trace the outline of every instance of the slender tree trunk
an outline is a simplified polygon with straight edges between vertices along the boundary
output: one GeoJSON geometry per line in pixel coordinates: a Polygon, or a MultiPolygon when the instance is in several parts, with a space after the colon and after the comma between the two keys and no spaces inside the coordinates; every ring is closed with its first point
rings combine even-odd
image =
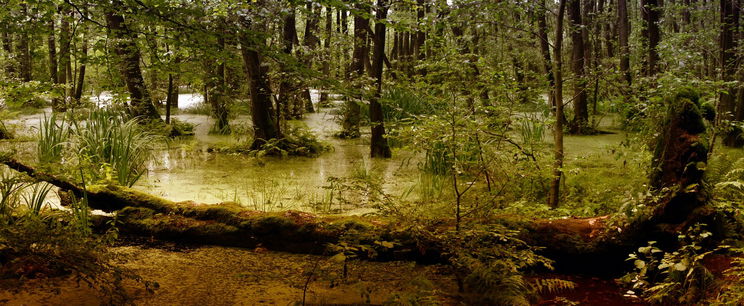
{"type": "Polygon", "coordinates": [[[59,67],[57,79],[59,84],[61,84],[65,86],[63,100],[66,108],[68,103],[68,99],[71,95],[71,89],[68,83],[72,82],[71,77],[71,38],[69,16],[69,11],[65,10],[60,10],[60,15],[61,19],[60,26],[60,32],[58,61],[59,67]]]}
{"type": "Polygon", "coordinates": [[[554,128],[554,158],[553,177],[550,188],[548,199],[548,206],[555,208],[559,206],[560,198],[560,184],[562,176],[563,160],[564,156],[563,139],[563,121],[561,120],[563,111],[563,95],[562,56],[561,56],[563,40],[563,24],[566,2],[568,0],[560,0],[556,26],[556,35],[554,47],[554,71],[555,87],[554,91],[556,102],[556,107],[555,116],[556,120],[554,128]]]}
{"type": "Polygon", "coordinates": [[[391,157],[391,152],[385,134],[384,121],[382,107],[379,101],[382,89],[383,69],[385,53],[386,25],[385,26],[388,8],[388,4],[387,0],[378,0],[377,5],[374,41],[372,68],[373,77],[376,81],[376,92],[370,102],[371,144],[371,157],[378,157],[387,158],[391,157]]]}
{"type": "MultiPolygon", "coordinates": [[[[326,39],[325,39],[323,47],[325,51],[325,56],[323,60],[322,72],[325,77],[330,77],[330,69],[331,51],[332,53],[331,44],[333,32],[332,26],[333,24],[332,16],[333,18],[333,11],[331,7],[326,7],[325,32],[326,39]]],[[[323,88],[321,92],[319,103],[322,104],[328,103],[329,94],[327,88],[323,88]]]]}
{"type": "MultiPolygon", "coordinates": [[[[60,81],[58,78],[58,69],[57,52],[55,34],[56,36],[56,21],[53,14],[48,24],[49,35],[47,40],[48,46],[49,69],[50,79],[52,84],[59,85],[60,81]]],[[[55,93],[52,99],[52,107],[53,111],[58,112],[65,112],[65,107],[63,101],[59,96],[63,96],[63,94],[60,94],[58,89],[53,90],[55,93]]]]}
{"type": "MultiPolygon", "coordinates": [[[[147,90],[140,66],[141,57],[139,49],[136,43],[136,38],[130,30],[124,20],[123,16],[112,9],[109,9],[105,12],[107,25],[110,37],[114,42],[114,48],[119,58],[120,64],[120,68],[130,96],[130,114],[135,117],[139,117],[147,119],[160,121],[161,119],[157,109],[153,103],[149,91],[147,90]]],[[[122,2],[115,0],[113,4],[120,7],[122,2]]]]}
{"type": "MultiPolygon", "coordinates": [[[[627,0],[618,0],[618,38],[620,62],[620,70],[626,83],[628,89],[632,82],[630,67],[630,55],[629,44],[630,26],[627,5],[627,0]]],[[[625,95],[628,96],[627,89],[625,95]]]]}
{"type": "MultiPolygon", "coordinates": [[[[83,33],[81,51],[80,66],[78,72],[77,80],[75,90],[74,88],[73,100],[79,103],[82,97],[84,89],[84,85],[88,55],[88,45],[87,30],[83,28],[83,33]]],[[[85,24],[80,26],[85,27],[85,24]]]]}
{"type": "Polygon", "coordinates": [[[165,110],[165,123],[170,125],[171,121],[171,109],[173,97],[174,92],[178,89],[174,89],[174,85],[173,74],[169,72],[168,77],[168,84],[166,97],[165,110]]]}
{"type": "Polygon", "coordinates": [[[266,68],[262,66],[262,60],[258,51],[265,47],[265,40],[253,37],[248,31],[252,31],[250,21],[244,21],[244,31],[240,35],[241,53],[244,63],[245,70],[250,82],[251,112],[254,134],[254,140],[251,146],[253,150],[258,149],[270,139],[275,139],[279,137],[279,132],[272,117],[271,104],[271,89],[269,85],[266,68]]]}
{"type": "MultiPolygon", "coordinates": [[[[33,69],[31,56],[29,42],[29,26],[25,25],[21,25],[20,35],[18,48],[19,58],[20,77],[23,82],[28,82],[32,80],[32,73],[33,69]]],[[[28,15],[27,6],[25,2],[21,4],[21,13],[24,17],[28,15]]]]}
{"type": "MultiPolygon", "coordinates": [[[[365,60],[369,51],[368,49],[367,40],[369,24],[369,19],[365,18],[362,14],[367,14],[370,10],[370,5],[361,2],[356,4],[357,14],[354,14],[354,47],[351,64],[349,67],[349,74],[361,81],[365,71],[365,60]]],[[[361,96],[347,98],[345,115],[342,124],[342,136],[348,138],[355,138],[360,136],[359,125],[361,114],[361,110],[358,102],[354,99],[361,99],[361,96]]]]}
{"type": "MultiPolygon", "coordinates": [[[[548,97],[548,102],[551,108],[553,115],[557,114],[556,113],[555,85],[555,78],[553,70],[553,64],[550,53],[550,46],[548,38],[548,29],[545,11],[548,9],[545,5],[545,0],[539,0],[540,4],[537,10],[538,28],[538,37],[541,53],[543,57],[543,62],[546,75],[550,90],[548,97]]],[[[561,114],[561,119],[565,124],[566,120],[565,117],[561,114]]]]}
{"type": "MultiPolygon", "coordinates": [[[[720,0],[721,7],[720,12],[721,25],[720,38],[721,80],[728,82],[735,80],[739,60],[739,56],[736,51],[738,46],[740,9],[738,0],[720,0]]],[[[720,93],[720,101],[718,110],[719,116],[719,120],[736,120],[741,109],[737,112],[736,98],[737,86],[729,86],[726,91],[720,93]]],[[[742,130],[739,128],[733,128],[724,138],[723,142],[725,146],[738,147],[744,146],[744,139],[742,139],[742,130]]]]}
{"type": "MultiPolygon", "coordinates": [[[[319,5],[317,9],[311,0],[307,4],[307,14],[304,37],[304,45],[309,53],[304,55],[303,58],[304,63],[308,70],[312,70],[314,54],[320,43],[320,39],[317,34],[319,22],[319,20],[321,13],[319,5]]],[[[304,88],[302,95],[302,103],[305,111],[311,113],[315,111],[313,105],[309,86],[303,86],[304,88]]]]}
{"type": "MultiPolygon", "coordinates": [[[[280,118],[289,119],[294,119],[293,102],[295,94],[294,78],[287,62],[281,64],[282,68],[282,75],[280,83],[279,92],[278,103],[277,110],[282,112],[280,118]]],[[[297,39],[296,26],[296,20],[295,9],[291,7],[291,11],[285,16],[282,31],[282,51],[288,58],[292,58],[292,53],[294,48],[294,44],[297,39]]]]}
{"type": "Polygon", "coordinates": [[[645,72],[646,76],[653,76],[657,74],[658,70],[659,55],[658,54],[658,46],[661,38],[661,34],[659,24],[661,17],[662,9],[659,0],[641,0],[642,8],[641,6],[642,15],[644,22],[644,32],[647,45],[646,65],[645,72]]]}
{"type": "Polygon", "coordinates": [[[569,0],[569,15],[571,22],[572,58],[572,68],[575,80],[573,87],[573,96],[574,118],[570,128],[572,134],[584,134],[589,133],[588,111],[586,87],[587,83],[585,69],[586,61],[583,28],[581,9],[581,0],[569,0]]]}
{"type": "MultiPolygon", "coordinates": [[[[212,64],[208,89],[209,93],[209,101],[213,110],[213,114],[216,120],[211,132],[219,134],[229,134],[231,130],[229,123],[229,112],[227,92],[227,86],[225,76],[226,71],[224,59],[216,65],[212,64]]],[[[217,36],[217,45],[221,51],[226,49],[226,43],[225,39],[226,33],[224,20],[219,20],[217,31],[220,35],[217,36]]],[[[172,83],[169,78],[169,84],[172,83]]],[[[207,59],[212,61],[215,59],[207,59]]]]}
{"type": "Polygon", "coordinates": [[[2,44],[3,52],[7,60],[5,62],[3,66],[6,73],[11,76],[15,76],[16,72],[16,61],[13,59],[14,55],[13,40],[13,36],[11,35],[14,31],[10,25],[5,25],[0,34],[1,39],[2,37],[2,44]]]}

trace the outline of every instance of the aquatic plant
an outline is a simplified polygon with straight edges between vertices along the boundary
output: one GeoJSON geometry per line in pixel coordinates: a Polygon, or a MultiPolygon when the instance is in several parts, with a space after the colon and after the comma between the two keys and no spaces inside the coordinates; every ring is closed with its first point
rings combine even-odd
{"type": "Polygon", "coordinates": [[[9,170],[3,169],[0,173],[0,217],[9,215],[13,209],[17,206],[18,192],[24,188],[25,183],[20,176],[9,170]]]}
{"type": "Polygon", "coordinates": [[[38,128],[37,158],[40,163],[49,163],[58,161],[62,158],[62,154],[64,149],[64,145],[68,142],[70,134],[70,130],[63,117],[58,123],[57,113],[52,113],[48,118],[45,114],[43,117],[38,128]]]}
{"type": "Polygon", "coordinates": [[[143,130],[136,119],[126,120],[122,113],[106,110],[92,110],[85,121],[85,125],[76,123],[73,130],[75,144],[78,152],[92,165],[101,167],[97,169],[91,169],[90,174],[97,179],[107,178],[106,169],[110,168],[113,172],[113,179],[119,184],[130,187],[145,173],[147,162],[151,156],[151,150],[155,136],[143,130]]]}
{"type": "Polygon", "coordinates": [[[23,197],[24,203],[28,209],[29,213],[31,213],[38,216],[41,212],[46,203],[47,196],[53,187],[53,185],[46,183],[41,182],[30,186],[31,190],[21,196],[23,197]]]}

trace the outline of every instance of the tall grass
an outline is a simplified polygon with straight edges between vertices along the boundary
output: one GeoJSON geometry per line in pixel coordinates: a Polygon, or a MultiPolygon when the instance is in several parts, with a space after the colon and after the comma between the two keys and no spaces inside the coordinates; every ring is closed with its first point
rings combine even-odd
{"type": "Polygon", "coordinates": [[[29,212],[33,214],[38,216],[42,210],[46,203],[45,202],[47,196],[53,187],[53,185],[46,183],[38,183],[30,186],[30,191],[22,195],[24,202],[27,207],[29,212]]]}
{"type": "Polygon", "coordinates": [[[532,114],[531,116],[522,118],[519,121],[518,128],[519,134],[523,144],[532,145],[544,142],[545,128],[545,124],[538,115],[532,114]]]}
{"type": "Polygon", "coordinates": [[[40,163],[47,163],[56,162],[61,159],[65,143],[69,142],[70,130],[63,117],[58,123],[57,114],[54,113],[49,117],[44,116],[40,123],[38,130],[37,157],[40,163]]]}
{"type": "Polygon", "coordinates": [[[22,180],[19,175],[13,173],[12,171],[3,169],[0,173],[0,216],[6,216],[10,214],[13,209],[15,209],[19,195],[18,192],[24,188],[25,184],[22,180]]]}
{"type": "MultiPolygon", "coordinates": [[[[113,177],[119,184],[131,187],[146,172],[146,164],[151,156],[152,143],[155,137],[151,134],[143,130],[136,119],[126,120],[122,113],[106,110],[95,109],[89,113],[84,125],[76,123],[73,132],[78,153],[88,159],[91,165],[104,165],[113,171],[113,177]]],[[[95,178],[102,178],[101,173],[93,173],[95,178]]]]}
{"type": "Polygon", "coordinates": [[[380,100],[382,105],[384,120],[387,121],[395,121],[420,115],[431,114],[435,113],[441,106],[434,103],[435,102],[424,98],[411,90],[399,87],[393,87],[383,92],[383,94],[380,100]]]}

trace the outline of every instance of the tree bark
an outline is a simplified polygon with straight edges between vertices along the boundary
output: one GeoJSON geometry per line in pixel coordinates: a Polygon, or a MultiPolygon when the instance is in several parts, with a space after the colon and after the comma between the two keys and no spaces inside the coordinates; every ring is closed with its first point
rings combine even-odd
{"type": "MultiPolygon", "coordinates": [[[[19,33],[19,43],[17,52],[19,53],[19,61],[20,77],[23,82],[28,82],[32,80],[32,74],[33,68],[30,50],[29,37],[29,26],[25,25],[21,25],[21,29],[19,33]]],[[[21,4],[21,13],[23,17],[28,16],[27,4],[25,2],[21,4]]]]}
{"type": "Polygon", "coordinates": [[[371,157],[391,158],[392,154],[385,135],[384,121],[382,107],[379,101],[382,91],[383,69],[385,53],[386,27],[386,22],[388,7],[389,3],[385,0],[377,0],[376,20],[374,38],[374,45],[372,67],[372,71],[373,77],[376,81],[376,92],[370,102],[371,145],[370,143],[371,153],[371,157]]]}
{"type": "MultiPolygon", "coordinates": [[[[314,53],[319,45],[320,43],[320,39],[317,35],[319,22],[319,18],[321,14],[321,7],[316,8],[312,1],[307,2],[307,14],[303,45],[304,45],[309,53],[303,56],[303,60],[306,68],[312,71],[314,53]]],[[[309,86],[308,88],[305,84],[302,95],[302,102],[304,107],[304,111],[311,113],[315,111],[314,110],[309,86]]]]}
{"type": "MultiPolygon", "coordinates": [[[[48,24],[48,28],[49,32],[47,41],[48,47],[49,71],[51,83],[55,85],[55,86],[59,84],[58,73],[57,51],[56,44],[56,21],[53,14],[48,24]]],[[[55,94],[52,100],[52,107],[53,111],[58,112],[66,111],[63,102],[63,101],[59,96],[58,90],[54,89],[55,94]]]]}
{"type": "Polygon", "coordinates": [[[296,92],[295,80],[288,61],[292,58],[292,54],[296,40],[297,42],[296,21],[296,16],[294,7],[292,7],[290,12],[284,17],[282,31],[282,51],[286,57],[285,61],[281,63],[282,71],[282,75],[279,88],[279,93],[277,110],[281,112],[279,117],[285,120],[294,119],[293,102],[296,98],[295,96],[296,92]]]}
{"type": "MultiPolygon", "coordinates": [[[[267,68],[262,66],[262,59],[258,51],[265,47],[265,42],[263,38],[251,37],[247,31],[243,31],[240,35],[241,53],[244,63],[244,68],[249,79],[250,83],[251,109],[251,113],[254,132],[254,141],[249,149],[257,150],[270,139],[275,139],[279,137],[279,132],[272,117],[271,104],[271,91],[266,70],[267,68]]],[[[244,20],[244,29],[247,30],[251,28],[251,23],[244,20]]]]}
{"type": "Polygon", "coordinates": [[[59,84],[61,84],[65,87],[64,90],[63,102],[66,108],[69,102],[68,100],[72,95],[71,88],[68,83],[72,82],[71,55],[71,38],[69,17],[70,13],[67,9],[60,9],[60,32],[58,62],[59,67],[57,79],[59,84]]]}
{"type": "MultiPolygon", "coordinates": [[[[114,40],[114,48],[119,58],[120,64],[120,68],[130,96],[130,104],[129,111],[132,116],[150,120],[161,121],[160,115],[152,100],[144,80],[140,66],[141,57],[139,49],[136,44],[135,37],[126,24],[123,16],[112,8],[106,10],[105,15],[110,37],[114,40]]],[[[116,0],[112,3],[121,7],[121,1],[116,0]]]]}
{"type": "MultiPolygon", "coordinates": [[[[620,62],[620,70],[625,81],[628,89],[632,82],[630,67],[630,55],[629,44],[630,26],[627,5],[627,0],[618,0],[618,38],[620,62]]],[[[625,95],[629,94],[626,91],[625,95]]]]}
{"type": "MultiPolygon", "coordinates": [[[[323,60],[322,72],[325,77],[330,77],[331,70],[330,67],[331,53],[332,51],[331,46],[333,31],[333,11],[331,7],[326,7],[325,32],[325,36],[326,36],[323,47],[325,51],[325,54],[323,60]]],[[[320,96],[319,103],[322,104],[328,103],[329,99],[329,95],[328,88],[323,88],[320,96]]]]}
{"type": "MultiPolygon", "coordinates": [[[[728,82],[735,80],[737,69],[739,65],[739,56],[736,51],[738,47],[740,9],[738,0],[720,0],[720,18],[721,22],[720,39],[721,80],[728,82]]],[[[728,86],[725,91],[720,93],[720,101],[718,110],[719,116],[719,122],[726,122],[738,119],[737,112],[736,98],[737,86],[728,86]]],[[[726,134],[723,140],[724,145],[732,147],[739,147],[744,146],[744,141],[741,128],[733,127],[726,134]]]]}
{"type": "Polygon", "coordinates": [[[647,41],[645,75],[648,76],[655,76],[658,72],[658,61],[659,63],[658,46],[661,38],[661,34],[659,24],[661,18],[662,10],[659,0],[641,0],[641,10],[644,23],[644,37],[647,41]]]}
{"type": "MultiPolygon", "coordinates": [[[[84,89],[84,85],[88,55],[88,37],[87,29],[83,29],[83,33],[81,51],[80,65],[77,78],[76,86],[74,90],[73,99],[79,103],[82,97],[84,89]]],[[[85,27],[85,24],[80,26],[85,27]]]]}
{"type": "Polygon", "coordinates": [[[566,0],[560,0],[557,18],[554,51],[554,66],[553,70],[555,82],[554,93],[556,101],[554,135],[554,161],[553,172],[548,199],[548,205],[554,208],[558,207],[560,202],[560,184],[562,176],[563,161],[564,157],[563,138],[563,87],[562,64],[563,25],[563,21],[566,7],[566,0]]]}
{"type": "Polygon", "coordinates": [[[572,69],[575,79],[573,87],[573,98],[574,118],[569,130],[573,134],[586,134],[591,132],[588,119],[588,115],[587,94],[586,89],[587,85],[586,74],[586,57],[585,59],[586,49],[583,32],[584,25],[582,21],[581,4],[581,0],[569,0],[569,15],[571,22],[572,58],[572,69]]]}
{"type": "MultiPolygon", "coordinates": [[[[224,59],[211,58],[207,58],[209,70],[207,89],[209,98],[209,102],[211,106],[215,123],[210,132],[218,134],[229,134],[231,131],[229,121],[229,106],[228,87],[226,83],[226,68],[224,59]]],[[[216,29],[217,35],[216,45],[218,48],[217,54],[220,55],[227,47],[225,38],[226,34],[226,21],[221,18],[215,21],[217,25],[216,29]]],[[[169,85],[172,79],[169,74],[169,85]]]]}
{"type": "MultiPolygon", "coordinates": [[[[365,67],[364,63],[369,52],[368,48],[367,40],[369,24],[369,20],[364,15],[370,13],[370,5],[360,2],[355,5],[357,12],[354,16],[354,36],[352,61],[348,70],[350,76],[360,81],[364,77],[365,67]]],[[[346,110],[342,124],[342,136],[348,138],[356,138],[360,136],[359,128],[361,113],[360,106],[356,100],[361,99],[361,94],[355,97],[348,97],[346,103],[346,110]]]]}

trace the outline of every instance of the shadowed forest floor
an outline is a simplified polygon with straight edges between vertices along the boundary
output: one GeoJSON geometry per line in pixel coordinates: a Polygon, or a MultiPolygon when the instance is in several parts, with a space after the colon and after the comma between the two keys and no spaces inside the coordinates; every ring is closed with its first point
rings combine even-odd
{"type": "MultiPolygon", "coordinates": [[[[301,305],[304,285],[312,273],[312,280],[307,288],[306,305],[376,305],[389,304],[458,305],[456,283],[452,275],[446,275],[440,266],[423,266],[408,262],[377,262],[353,261],[348,264],[348,277],[343,279],[343,264],[322,256],[292,254],[266,251],[262,249],[250,250],[220,247],[206,247],[190,248],[170,245],[156,247],[122,246],[113,249],[124,261],[123,266],[131,269],[147,280],[157,281],[159,288],[149,294],[142,284],[127,282],[124,286],[130,302],[139,305],[301,305]]],[[[17,288],[17,281],[0,281],[0,303],[6,305],[101,305],[110,303],[108,298],[95,290],[68,278],[32,279],[17,288]]],[[[539,305],[557,305],[563,300],[560,296],[585,305],[644,305],[622,297],[622,290],[611,280],[577,276],[570,279],[578,284],[577,289],[545,296],[539,305]]]]}

